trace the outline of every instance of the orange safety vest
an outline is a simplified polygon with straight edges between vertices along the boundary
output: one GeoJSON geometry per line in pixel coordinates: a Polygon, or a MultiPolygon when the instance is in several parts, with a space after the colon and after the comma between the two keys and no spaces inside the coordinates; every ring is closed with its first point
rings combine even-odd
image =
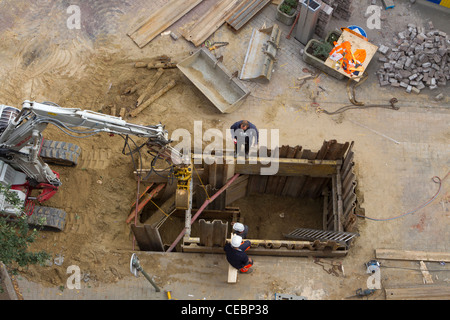
{"type": "Polygon", "coordinates": [[[349,41],[345,41],[338,45],[337,46],[337,42],[334,42],[335,47],[331,50],[330,55],[336,54],[340,54],[344,57],[340,60],[341,62],[341,66],[346,73],[351,74],[357,72],[364,71],[362,64],[366,58],[366,51],[363,49],[357,49],[353,56],[351,49],[351,45],[349,41]]]}

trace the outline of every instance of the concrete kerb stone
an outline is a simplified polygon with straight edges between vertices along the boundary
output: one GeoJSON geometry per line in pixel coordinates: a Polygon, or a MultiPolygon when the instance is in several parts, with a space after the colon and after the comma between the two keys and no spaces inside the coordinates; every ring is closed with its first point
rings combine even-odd
{"type": "Polygon", "coordinates": [[[6,292],[10,299],[11,300],[18,300],[18,297],[15,290],[8,272],[5,265],[1,262],[0,263],[0,283],[4,285],[4,288],[1,288],[6,292]]]}

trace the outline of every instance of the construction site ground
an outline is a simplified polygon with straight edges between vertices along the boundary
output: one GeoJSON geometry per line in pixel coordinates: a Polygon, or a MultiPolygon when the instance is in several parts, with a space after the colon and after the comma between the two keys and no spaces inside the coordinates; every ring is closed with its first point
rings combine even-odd
{"type": "MultiPolygon", "coordinates": [[[[237,284],[227,284],[228,264],[223,254],[166,253],[139,252],[125,221],[136,198],[137,186],[130,157],[122,154],[123,138],[102,134],[85,139],[73,139],[51,126],[45,132],[45,138],[76,143],[83,149],[79,163],[75,168],[52,167],[60,173],[63,184],[58,192],[46,205],[66,210],[68,217],[64,232],[41,232],[30,250],[47,250],[55,259],[59,254],[65,258],[61,265],[29,266],[13,276],[20,299],[60,299],[83,300],[96,299],[167,300],[166,291],[171,291],[173,298],[181,300],[273,300],[275,293],[303,296],[310,300],[339,300],[355,294],[357,288],[367,288],[366,262],[374,258],[375,249],[417,250],[449,253],[449,179],[444,180],[439,196],[427,206],[402,218],[384,221],[374,221],[358,218],[357,231],[360,235],[354,241],[348,255],[344,258],[322,259],[317,263],[310,257],[254,256],[254,272],[248,275],[239,275],[237,284]],[[144,270],[151,275],[163,292],[158,293],[142,275],[137,278],[130,273],[130,259],[133,252],[137,253],[144,270]],[[77,265],[82,273],[80,290],[67,288],[67,267],[77,265]],[[333,272],[332,264],[341,262],[344,270],[333,272]]],[[[379,108],[351,110],[335,115],[317,113],[310,94],[319,93],[314,101],[329,112],[350,104],[346,90],[347,80],[339,81],[323,73],[315,79],[307,81],[299,90],[296,79],[307,74],[303,69],[316,70],[303,61],[299,51],[305,47],[293,37],[285,39],[291,28],[275,21],[276,5],[270,4],[237,33],[224,25],[213,34],[211,41],[226,41],[230,44],[213,52],[217,56],[223,55],[223,64],[232,72],[241,70],[253,28],[278,24],[283,32],[272,77],[269,83],[243,82],[251,92],[238,111],[224,115],[177,69],[166,69],[156,87],[175,79],[178,85],[137,116],[126,121],[148,125],[162,123],[170,133],[179,128],[193,131],[194,121],[202,121],[203,130],[214,127],[224,132],[236,121],[247,118],[260,129],[280,129],[280,145],[300,146],[317,151],[324,141],[334,139],[341,143],[354,141],[355,169],[365,216],[381,219],[395,217],[412,210],[429,200],[437,191],[439,185],[431,180],[435,176],[444,178],[449,170],[450,113],[449,86],[422,90],[420,94],[406,93],[403,88],[380,87],[376,73],[381,63],[376,60],[381,54],[377,52],[368,69],[369,79],[355,91],[357,100],[369,104],[387,104],[392,97],[397,98],[399,110],[379,108]],[[440,92],[445,96],[441,101],[434,100],[440,92]]],[[[0,2],[0,103],[19,107],[23,100],[51,101],[65,107],[86,109],[108,113],[112,106],[131,108],[139,95],[122,95],[126,88],[149,79],[157,71],[134,67],[134,63],[165,54],[178,63],[198,48],[180,36],[180,28],[193,23],[214,4],[215,0],[206,0],[169,28],[179,36],[178,41],[169,36],[158,36],[141,50],[127,35],[132,26],[148,16],[167,0],[132,0],[70,1],[81,8],[81,29],[67,29],[68,1],[7,0],[0,2]]],[[[369,40],[376,45],[391,45],[393,36],[412,23],[426,27],[431,20],[436,28],[450,35],[449,10],[423,1],[395,1],[395,9],[382,10],[381,29],[367,29],[364,15],[371,1],[354,1],[355,10],[349,22],[333,17],[329,29],[359,24],[367,31],[369,40]]],[[[367,299],[385,300],[385,287],[424,285],[418,261],[381,261],[381,288],[367,299]]],[[[261,227],[266,227],[287,215],[296,213],[296,205],[280,207],[289,201],[281,197],[263,204],[269,219],[260,219],[261,227]]],[[[449,286],[448,265],[427,262],[434,284],[449,286]]]]}

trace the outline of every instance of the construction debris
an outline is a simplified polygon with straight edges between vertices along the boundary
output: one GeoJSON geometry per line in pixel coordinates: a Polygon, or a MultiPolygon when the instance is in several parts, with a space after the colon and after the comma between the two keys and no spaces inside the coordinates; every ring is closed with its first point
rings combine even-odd
{"type": "Polygon", "coordinates": [[[141,105],[141,104],[143,101],[149,94],[152,90],[156,83],[160,78],[164,72],[164,70],[163,68],[159,68],[157,73],[154,76],[147,86],[145,90],[139,97],[137,101],[137,106],[141,105]]]}
{"type": "Polygon", "coordinates": [[[379,79],[380,86],[403,87],[408,94],[412,92],[419,94],[421,90],[427,87],[431,90],[441,87],[445,87],[450,79],[450,69],[448,64],[450,60],[449,50],[450,44],[448,35],[444,32],[434,29],[432,22],[429,26],[430,31],[425,31],[425,27],[417,27],[413,24],[409,24],[407,29],[398,33],[393,40],[396,46],[391,48],[385,45],[381,45],[378,51],[384,55],[377,60],[383,63],[382,67],[377,71],[379,79]]]}
{"type": "Polygon", "coordinates": [[[167,92],[171,89],[176,85],[176,81],[172,80],[168,83],[162,88],[151,96],[143,103],[137,108],[130,113],[130,117],[135,117],[146,108],[156,100],[167,92]]]}

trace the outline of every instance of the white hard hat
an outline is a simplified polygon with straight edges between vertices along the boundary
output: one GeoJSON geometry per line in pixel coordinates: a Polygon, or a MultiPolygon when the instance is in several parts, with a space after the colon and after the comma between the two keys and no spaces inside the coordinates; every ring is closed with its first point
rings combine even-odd
{"type": "Polygon", "coordinates": [[[233,235],[233,237],[231,239],[231,246],[236,248],[240,246],[242,242],[242,237],[238,235],[233,235]]]}
{"type": "Polygon", "coordinates": [[[241,223],[235,223],[233,226],[233,230],[237,231],[238,232],[243,232],[244,230],[244,225],[241,223]]]}

